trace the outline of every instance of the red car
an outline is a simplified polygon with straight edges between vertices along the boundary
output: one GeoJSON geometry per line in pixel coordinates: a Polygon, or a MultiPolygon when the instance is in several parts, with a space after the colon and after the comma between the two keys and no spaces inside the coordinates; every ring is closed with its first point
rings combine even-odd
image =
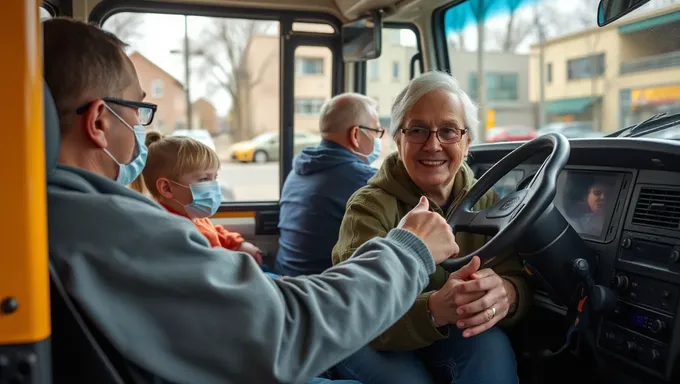
{"type": "Polygon", "coordinates": [[[486,134],[486,142],[496,142],[519,141],[525,141],[534,139],[537,135],[535,130],[529,127],[523,126],[506,126],[504,127],[495,127],[488,130],[486,134]]]}

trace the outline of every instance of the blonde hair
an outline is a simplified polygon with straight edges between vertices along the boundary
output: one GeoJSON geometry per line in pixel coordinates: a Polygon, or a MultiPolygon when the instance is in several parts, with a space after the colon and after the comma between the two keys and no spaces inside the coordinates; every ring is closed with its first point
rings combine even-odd
{"type": "Polygon", "coordinates": [[[166,178],[176,182],[180,176],[197,171],[220,167],[220,162],[217,153],[206,145],[194,139],[183,136],[163,136],[159,131],[148,131],[146,135],[145,143],[148,148],[148,152],[146,164],[141,175],[131,183],[130,187],[141,193],[149,194],[155,198],[161,197],[155,184],[159,178],[166,178]]]}

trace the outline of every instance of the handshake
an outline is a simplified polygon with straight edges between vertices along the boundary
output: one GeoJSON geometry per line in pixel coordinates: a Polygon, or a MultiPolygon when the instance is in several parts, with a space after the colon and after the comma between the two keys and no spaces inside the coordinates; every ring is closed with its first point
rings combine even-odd
{"type": "Polygon", "coordinates": [[[459,247],[455,240],[455,237],[450,226],[442,216],[434,212],[429,212],[429,201],[423,196],[416,207],[403,217],[398,226],[398,228],[407,230],[415,235],[423,241],[433,256],[435,264],[439,264],[449,258],[458,256],[459,251],[459,247]]]}

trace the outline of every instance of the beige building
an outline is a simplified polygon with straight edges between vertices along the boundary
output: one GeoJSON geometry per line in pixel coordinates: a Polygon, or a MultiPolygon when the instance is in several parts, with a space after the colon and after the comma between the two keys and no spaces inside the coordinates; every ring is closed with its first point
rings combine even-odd
{"type": "Polygon", "coordinates": [[[142,89],[147,93],[146,101],[159,105],[153,121],[149,129],[155,129],[167,135],[177,128],[178,121],[184,126],[186,121],[186,105],[184,87],[182,83],[144,56],[137,52],[133,52],[129,56],[135,67],[139,78],[142,89]]]}
{"type": "MultiPolygon", "coordinates": [[[[279,37],[260,35],[252,39],[244,54],[242,65],[254,85],[247,87],[239,87],[240,97],[238,103],[240,117],[232,121],[233,131],[237,130],[238,120],[249,128],[249,138],[263,132],[277,130],[280,125],[279,101],[280,97],[279,84],[279,37]]],[[[318,132],[319,115],[321,107],[332,95],[332,52],[326,47],[301,46],[295,53],[295,131],[318,132]]],[[[409,64],[411,57],[416,52],[416,48],[402,45],[399,39],[399,30],[384,28],[382,53],[381,58],[367,62],[367,95],[378,101],[381,120],[385,126],[389,121],[390,109],[395,97],[409,81],[409,64]]]]}
{"type": "Polygon", "coordinates": [[[397,95],[402,91],[409,81],[410,69],[410,62],[412,57],[417,51],[416,46],[407,46],[403,44],[401,37],[401,29],[395,29],[383,28],[383,35],[381,55],[378,59],[371,60],[366,62],[366,92],[368,96],[374,99],[378,102],[378,111],[381,118],[381,122],[383,126],[389,125],[391,108],[397,95]]]}
{"type": "Polygon", "coordinates": [[[204,98],[200,98],[192,103],[192,114],[193,128],[205,129],[213,136],[220,133],[219,118],[215,107],[211,102],[204,98]]]}
{"type": "MultiPolygon", "coordinates": [[[[239,113],[232,123],[234,132],[241,130],[246,131],[245,138],[250,138],[264,132],[277,131],[280,125],[280,72],[279,67],[280,45],[278,36],[260,35],[253,37],[244,53],[241,68],[242,77],[246,83],[239,87],[239,96],[236,102],[239,113]]],[[[318,116],[322,104],[332,96],[332,54],[328,48],[320,47],[303,46],[296,49],[295,72],[295,131],[318,132],[318,116]]]]}
{"type": "MultiPolygon", "coordinates": [[[[169,134],[178,129],[186,129],[186,96],[183,84],[167,72],[138,52],[133,52],[129,57],[135,66],[142,88],[147,94],[145,101],[157,104],[158,108],[150,129],[158,130],[164,134],[169,134]]],[[[199,129],[205,129],[214,135],[219,133],[219,123],[216,109],[212,103],[204,98],[200,98],[192,103],[192,128],[199,129]]]]}
{"type": "Polygon", "coordinates": [[[680,112],[680,40],[677,32],[680,28],[680,3],[653,12],[622,20],[601,28],[594,28],[548,41],[544,44],[545,82],[540,81],[539,69],[539,46],[533,46],[530,62],[530,98],[534,103],[539,101],[541,83],[544,87],[544,110],[547,121],[574,120],[592,121],[595,130],[613,131],[638,122],[658,112],[680,112]]]}

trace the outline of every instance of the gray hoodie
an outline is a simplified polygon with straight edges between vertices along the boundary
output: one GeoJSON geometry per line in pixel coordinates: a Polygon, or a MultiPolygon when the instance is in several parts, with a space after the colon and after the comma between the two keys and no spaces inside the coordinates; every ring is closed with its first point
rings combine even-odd
{"type": "Polygon", "coordinates": [[[351,354],[383,332],[405,313],[425,286],[435,269],[431,254],[417,237],[405,230],[394,229],[383,239],[371,240],[357,250],[351,261],[338,264],[319,276],[272,279],[264,275],[249,255],[210,246],[207,240],[190,221],[170,214],[153,201],[108,179],[80,169],[60,166],[48,179],[48,210],[50,255],[67,290],[116,349],[131,362],[162,378],[180,383],[303,383],[351,354]]]}

